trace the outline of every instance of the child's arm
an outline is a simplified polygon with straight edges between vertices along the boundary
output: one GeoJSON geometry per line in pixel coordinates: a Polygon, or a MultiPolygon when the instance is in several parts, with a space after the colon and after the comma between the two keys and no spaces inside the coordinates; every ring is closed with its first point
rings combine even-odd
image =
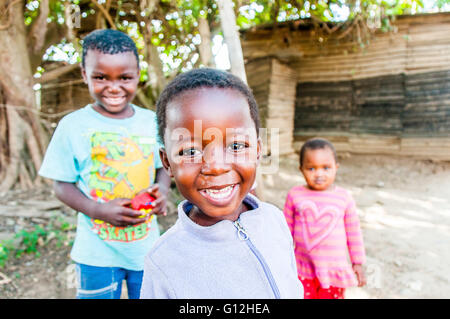
{"type": "Polygon", "coordinates": [[[71,208],[84,214],[94,219],[102,220],[116,226],[125,226],[142,223],[148,217],[138,218],[143,213],[124,206],[131,203],[131,199],[116,199],[103,203],[97,202],[87,197],[78,189],[74,183],[55,181],[54,184],[54,189],[56,197],[71,208]]]}
{"type": "Polygon", "coordinates": [[[358,282],[358,286],[361,287],[366,285],[366,280],[364,272],[361,264],[353,264],[352,267],[354,272],[355,272],[358,282]]]}
{"type": "Polygon", "coordinates": [[[288,226],[291,233],[292,237],[294,237],[295,221],[294,212],[294,206],[291,199],[290,193],[288,193],[284,207],[283,212],[288,226]]]}
{"type": "Polygon", "coordinates": [[[345,212],[344,220],[345,228],[347,236],[347,244],[353,269],[357,277],[359,286],[364,286],[366,283],[366,281],[362,265],[365,261],[365,253],[361,229],[359,219],[356,210],[355,203],[352,198],[345,212]]]}
{"type": "Polygon", "coordinates": [[[146,191],[156,199],[153,203],[153,207],[152,212],[154,214],[159,214],[166,215],[167,207],[167,201],[168,193],[170,189],[171,179],[170,177],[163,168],[156,169],[156,174],[155,183],[150,187],[146,191]]]}

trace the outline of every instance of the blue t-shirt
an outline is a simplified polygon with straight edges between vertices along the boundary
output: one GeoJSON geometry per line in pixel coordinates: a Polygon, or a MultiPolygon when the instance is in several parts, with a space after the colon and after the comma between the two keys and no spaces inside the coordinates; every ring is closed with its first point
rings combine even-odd
{"type": "MultiPolygon", "coordinates": [[[[88,197],[99,202],[104,202],[117,198],[131,198],[137,193],[154,183],[156,169],[163,167],[159,157],[160,145],[157,140],[157,126],[155,112],[132,105],[135,112],[132,117],[124,119],[115,119],[106,117],[95,111],[90,104],[83,108],[69,114],[60,120],[47,149],[39,174],[44,177],[59,181],[74,183],[88,197]]],[[[124,227],[117,227],[100,220],[95,220],[82,213],[78,213],[76,238],[71,253],[71,258],[76,262],[94,266],[107,267],[120,267],[132,270],[142,270],[145,256],[160,234],[155,214],[142,224],[124,227]]]]}

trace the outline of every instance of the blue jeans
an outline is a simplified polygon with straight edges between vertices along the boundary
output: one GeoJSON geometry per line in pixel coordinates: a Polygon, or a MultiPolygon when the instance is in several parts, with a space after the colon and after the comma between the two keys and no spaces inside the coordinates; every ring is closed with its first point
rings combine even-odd
{"type": "Polygon", "coordinates": [[[120,299],[122,288],[122,281],[126,280],[129,299],[139,299],[141,286],[142,283],[143,271],[134,271],[116,267],[99,267],[76,263],[77,279],[77,299],[120,299]]]}

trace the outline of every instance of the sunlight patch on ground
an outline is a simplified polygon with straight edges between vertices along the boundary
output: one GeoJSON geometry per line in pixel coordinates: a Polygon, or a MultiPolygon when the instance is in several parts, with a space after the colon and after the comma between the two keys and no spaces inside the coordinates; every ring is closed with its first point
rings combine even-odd
{"type": "Polygon", "coordinates": [[[431,209],[432,207],[432,203],[426,200],[415,199],[413,198],[408,197],[404,197],[385,191],[379,191],[375,194],[382,198],[397,201],[403,203],[411,204],[419,206],[425,209],[431,209]]]}
{"type": "Polygon", "coordinates": [[[428,228],[435,228],[436,226],[433,222],[429,221],[425,221],[417,220],[417,215],[423,218],[424,214],[420,212],[415,211],[406,209],[402,210],[399,209],[395,214],[396,215],[387,213],[384,208],[380,206],[372,206],[364,209],[360,215],[361,219],[367,224],[377,223],[385,226],[397,228],[421,227],[428,228]],[[401,213],[408,215],[416,216],[415,218],[409,218],[398,214],[401,213]]]}

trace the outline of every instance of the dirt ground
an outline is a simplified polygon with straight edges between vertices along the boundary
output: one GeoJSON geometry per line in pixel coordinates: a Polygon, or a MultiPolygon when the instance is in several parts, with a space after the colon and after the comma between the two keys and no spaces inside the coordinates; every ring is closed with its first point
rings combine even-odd
{"type": "MultiPolygon", "coordinates": [[[[348,289],[345,298],[450,298],[450,204],[450,163],[440,163],[388,156],[351,155],[345,154],[340,159],[337,184],[350,190],[357,203],[367,255],[366,272],[368,283],[365,287],[348,289]]],[[[0,194],[0,240],[20,248],[26,247],[20,238],[9,240],[23,230],[30,231],[39,224],[44,231],[41,239],[37,239],[36,248],[38,255],[24,253],[20,258],[10,257],[0,269],[0,298],[75,298],[75,273],[69,254],[75,231],[75,216],[73,211],[60,204],[49,189],[38,189],[27,193],[14,191],[0,194]]],[[[281,159],[277,175],[265,175],[265,196],[268,201],[282,208],[287,191],[293,186],[305,183],[298,170],[298,157],[293,155],[281,159]]],[[[180,198],[172,192],[169,216],[159,219],[163,231],[176,220],[175,204],[180,198]]]]}

